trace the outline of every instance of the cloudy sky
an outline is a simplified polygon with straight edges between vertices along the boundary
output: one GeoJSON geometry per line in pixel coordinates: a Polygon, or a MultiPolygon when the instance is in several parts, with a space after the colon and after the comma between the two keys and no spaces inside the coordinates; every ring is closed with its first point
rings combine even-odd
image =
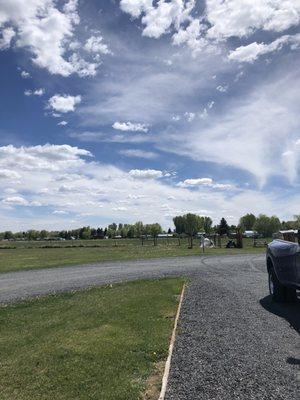
{"type": "Polygon", "coordinates": [[[300,161],[300,0],[133,0],[0,0],[0,211],[1,231],[35,228],[67,228],[85,225],[100,226],[111,222],[158,221],[166,228],[172,225],[172,216],[188,212],[211,216],[216,223],[223,216],[231,223],[236,223],[241,215],[247,212],[275,214],[287,220],[300,211],[299,171],[300,161]]]}

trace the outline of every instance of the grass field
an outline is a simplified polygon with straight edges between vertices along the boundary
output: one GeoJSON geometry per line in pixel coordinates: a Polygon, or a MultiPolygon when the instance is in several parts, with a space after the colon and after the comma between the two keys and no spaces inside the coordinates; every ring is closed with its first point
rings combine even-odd
{"type": "Polygon", "coordinates": [[[147,381],[152,383],[148,390],[156,400],[161,380],[161,374],[157,376],[156,366],[163,365],[162,360],[166,359],[169,340],[178,303],[178,299],[183,283],[183,279],[165,279],[153,281],[141,281],[46,297],[0,308],[0,400],[93,400],[132,400],[146,398],[141,395],[146,391],[147,381]]]}
{"type": "MultiPolygon", "coordinates": [[[[157,246],[153,246],[153,241],[147,240],[142,247],[140,240],[136,239],[100,240],[45,242],[0,242],[0,272],[4,272],[31,269],[90,263],[97,262],[115,260],[127,260],[151,258],[196,255],[202,254],[202,250],[199,247],[199,240],[195,241],[195,245],[193,249],[188,249],[187,240],[182,240],[179,247],[177,239],[169,238],[171,239],[160,239],[157,246]]],[[[252,239],[244,239],[244,249],[225,249],[225,239],[222,244],[222,248],[205,249],[205,255],[211,255],[249,253],[260,253],[265,251],[264,247],[254,248],[252,239]]]]}

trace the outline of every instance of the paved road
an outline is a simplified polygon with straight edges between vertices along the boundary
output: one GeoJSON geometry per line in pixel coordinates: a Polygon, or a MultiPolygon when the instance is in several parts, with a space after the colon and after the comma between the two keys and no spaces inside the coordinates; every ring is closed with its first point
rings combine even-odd
{"type": "Polygon", "coordinates": [[[267,295],[267,281],[264,255],[240,255],[236,256],[207,257],[203,256],[123,262],[115,262],[1,274],[0,279],[0,303],[12,302],[24,298],[91,286],[145,278],[179,275],[184,275],[190,278],[183,305],[178,334],[175,345],[166,400],[204,400],[265,399],[290,400],[299,398],[300,388],[299,353],[300,305],[274,305],[267,295]]]}

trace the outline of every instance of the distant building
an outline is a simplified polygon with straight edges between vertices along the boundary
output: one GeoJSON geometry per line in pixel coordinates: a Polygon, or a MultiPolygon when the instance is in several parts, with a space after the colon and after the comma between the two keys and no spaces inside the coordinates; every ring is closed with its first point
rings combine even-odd
{"type": "Polygon", "coordinates": [[[162,234],[158,234],[157,237],[160,238],[164,238],[173,237],[173,234],[165,233],[160,233],[162,234]]]}
{"type": "Polygon", "coordinates": [[[258,236],[258,232],[253,230],[246,230],[243,235],[245,236],[243,237],[250,238],[254,238],[258,236]]]}

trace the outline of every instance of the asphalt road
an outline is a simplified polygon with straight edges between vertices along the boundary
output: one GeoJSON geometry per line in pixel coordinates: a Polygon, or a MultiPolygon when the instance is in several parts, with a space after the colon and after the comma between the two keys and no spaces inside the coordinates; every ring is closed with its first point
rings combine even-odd
{"type": "Polygon", "coordinates": [[[0,303],[9,303],[25,298],[92,286],[139,279],[181,275],[189,277],[189,283],[185,294],[171,366],[171,371],[166,400],[190,400],[265,399],[290,400],[299,398],[300,388],[300,337],[300,304],[278,305],[271,302],[267,290],[267,280],[264,255],[239,255],[233,256],[188,257],[124,262],[111,262],[78,266],[0,274],[0,303]]]}

